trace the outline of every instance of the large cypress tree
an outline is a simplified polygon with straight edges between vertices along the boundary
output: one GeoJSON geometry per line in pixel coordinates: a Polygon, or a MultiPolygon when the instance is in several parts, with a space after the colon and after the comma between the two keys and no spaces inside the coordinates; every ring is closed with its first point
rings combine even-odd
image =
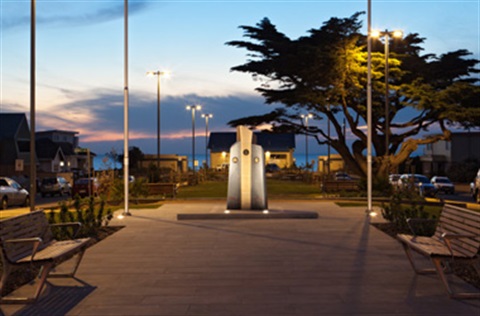
{"type": "MultiPolygon", "coordinates": [[[[245,64],[233,67],[232,70],[251,74],[259,83],[257,90],[265,97],[266,103],[278,106],[273,111],[265,115],[245,117],[228,122],[231,126],[242,125],[256,126],[265,123],[271,123],[274,131],[291,131],[312,136],[321,144],[330,144],[343,158],[355,173],[362,176],[366,176],[366,99],[367,67],[366,36],[359,32],[362,24],[359,18],[362,13],[357,13],[347,19],[332,18],[319,28],[308,31],[308,35],[292,40],[282,33],[266,17],[255,26],[241,26],[248,41],[230,41],[227,45],[249,50],[249,59],[245,64]],[[304,127],[299,115],[307,112],[312,113],[316,119],[329,119],[334,131],[329,138],[326,130],[315,126],[304,127]],[[348,146],[343,125],[344,119],[355,140],[348,146]]],[[[477,72],[478,60],[466,58],[471,54],[466,49],[447,53],[438,57],[432,54],[421,55],[423,39],[417,34],[408,34],[402,39],[391,39],[389,61],[389,124],[385,124],[385,66],[384,45],[378,40],[374,41],[372,58],[373,94],[373,128],[374,168],[377,175],[385,175],[388,169],[393,170],[404,161],[421,145],[449,139],[452,127],[480,127],[480,89],[472,75],[477,72]],[[440,132],[421,136],[421,132],[434,128],[440,132]],[[386,146],[386,134],[388,134],[388,146],[386,146]]]]}

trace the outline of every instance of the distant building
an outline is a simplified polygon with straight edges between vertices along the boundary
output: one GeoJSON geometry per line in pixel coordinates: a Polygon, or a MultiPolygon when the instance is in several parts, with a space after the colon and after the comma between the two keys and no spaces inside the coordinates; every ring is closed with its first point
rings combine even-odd
{"type": "Polygon", "coordinates": [[[88,169],[93,170],[93,158],[97,155],[94,153],[89,151],[89,149],[84,149],[79,147],[79,141],[78,132],[74,131],[58,130],[49,130],[45,131],[36,132],[36,141],[40,143],[40,146],[36,146],[37,154],[42,156],[45,160],[42,167],[47,167],[47,159],[52,159],[51,163],[52,167],[50,172],[72,172],[77,174],[80,176],[84,176],[88,174],[88,169]],[[61,158],[51,157],[57,149],[59,149],[61,158]],[[45,148],[44,150],[41,144],[44,144],[45,148]],[[52,148],[56,146],[56,150],[52,148]]]}
{"type": "Polygon", "coordinates": [[[26,117],[24,113],[0,113],[0,175],[14,177],[12,176],[29,175],[30,171],[30,129],[26,117]]]}
{"type": "Polygon", "coordinates": [[[160,159],[159,161],[156,155],[145,154],[140,162],[140,167],[147,169],[151,165],[157,166],[159,162],[161,168],[171,169],[170,170],[175,173],[184,173],[188,171],[188,161],[186,156],[181,156],[172,154],[168,155],[160,155],[160,159]]]}
{"type": "Polygon", "coordinates": [[[420,157],[423,173],[429,176],[436,175],[443,175],[453,163],[462,163],[468,160],[475,160],[480,161],[480,132],[477,131],[473,132],[469,132],[451,133],[451,141],[440,141],[425,146],[423,156],[420,157]]]}
{"type": "Polygon", "coordinates": [[[318,168],[317,170],[322,173],[326,173],[330,172],[330,174],[340,171],[347,171],[346,169],[345,163],[341,155],[337,154],[331,154],[329,159],[328,155],[322,156],[318,156],[318,168]],[[327,167],[330,166],[330,168],[327,167]]]}
{"type": "MultiPolygon", "coordinates": [[[[275,163],[281,168],[288,168],[293,166],[293,153],[295,149],[295,135],[292,133],[284,133],[280,134],[255,132],[253,142],[261,146],[265,153],[265,161],[267,164],[271,163],[275,163]]],[[[237,140],[236,132],[212,132],[209,137],[208,148],[210,151],[210,168],[222,169],[228,166],[229,160],[230,159],[229,154],[230,148],[237,140]]]]}

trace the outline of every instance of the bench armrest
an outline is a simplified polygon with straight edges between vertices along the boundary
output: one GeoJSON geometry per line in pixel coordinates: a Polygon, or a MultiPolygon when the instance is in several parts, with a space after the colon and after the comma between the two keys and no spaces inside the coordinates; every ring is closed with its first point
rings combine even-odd
{"type": "Polygon", "coordinates": [[[429,223],[433,224],[438,222],[437,221],[436,219],[414,218],[407,218],[407,224],[413,236],[417,236],[418,235],[417,226],[416,224],[421,223],[429,223]]]}
{"type": "Polygon", "coordinates": [[[82,225],[80,222],[67,222],[63,223],[58,223],[50,224],[50,227],[73,227],[73,234],[72,238],[76,238],[76,236],[78,233],[82,225]]]}
{"type": "Polygon", "coordinates": [[[456,239],[469,238],[473,238],[480,237],[480,235],[472,234],[458,234],[450,233],[446,232],[441,235],[441,237],[447,247],[452,255],[453,255],[453,251],[451,247],[451,240],[456,239]]]}
{"type": "MultiPolygon", "coordinates": [[[[10,239],[3,241],[4,245],[10,243],[31,243],[32,245],[32,250],[31,261],[33,261],[34,256],[36,253],[40,245],[43,241],[42,238],[38,237],[31,237],[29,238],[24,238],[10,239]]],[[[12,260],[12,258],[7,258],[10,260],[12,260]]]]}

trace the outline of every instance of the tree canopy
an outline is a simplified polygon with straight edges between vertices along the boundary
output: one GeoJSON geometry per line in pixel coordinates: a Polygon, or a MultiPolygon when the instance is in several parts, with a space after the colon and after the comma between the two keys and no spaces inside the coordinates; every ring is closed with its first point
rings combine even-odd
{"type": "MultiPolygon", "coordinates": [[[[267,17],[254,26],[240,26],[248,41],[229,41],[227,45],[248,50],[249,58],[245,64],[236,66],[232,70],[251,74],[259,84],[257,90],[265,99],[266,103],[278,106],[273,111],[264,115],[245,117],[228,122],[231,126],[246,125],[254,127],[266,123],[272,124],[273,131],[291,131],[312,136],[320,144],[329,144],[342,156],[353,172],[365,177],[367,168],[366,157],[367,137],[366,132],[367,36],[360,33],[362,12],[358,12],[348,18],[331,18],[319,28],[309,30],[307,35],[292,40],[278,30],[267,17]],[[325,128],[312,125],[307,128],[299,115],[311,112],[317,120],[325,119],[329,120],[334,132],[329,135],[325,128]],[[348,133],[355,138],[349,146],[343,125],[344,119],[348,127],[348,133]]],[[[387,85],[385,81],[385,66],[384,44],[378,39],[372,39],[372,141],[374,152],[374,169],[380,176],[388,170],[393,170],[404,161],[421,145],[449,139],[451,128],[461,126],[468,128],[480,126],[480,88],[474,75],[480,71],[475,68],[479,61],[469,58],[470,52],[462,49],[437,56],[433,54],[422,54],[424,39],[414,32],[399,39],[389,38],[388,115],[386,115],[387,85]],[[434,127],[439,133],[422,133],[434,127]]]]}

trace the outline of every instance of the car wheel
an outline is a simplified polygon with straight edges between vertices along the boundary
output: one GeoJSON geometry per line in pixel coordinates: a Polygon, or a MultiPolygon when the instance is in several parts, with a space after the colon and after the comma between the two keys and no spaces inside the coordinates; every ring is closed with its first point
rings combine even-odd
{"type": "Polygon", "coordinates": [[[6,210],[8,207],[8,201],[6,197],[4,197],[1,202],[1,209],[6,210]]]}

